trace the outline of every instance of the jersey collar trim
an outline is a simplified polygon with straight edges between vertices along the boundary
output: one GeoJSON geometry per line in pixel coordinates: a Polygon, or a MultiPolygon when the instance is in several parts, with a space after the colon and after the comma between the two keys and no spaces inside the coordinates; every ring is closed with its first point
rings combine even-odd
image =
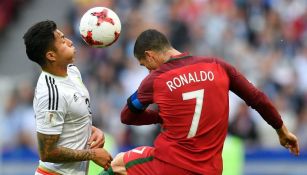
{"type": "Polygon", "coordinates": [[[68,75],[64,77],[54,75],[47,72],[43,70],[42,69],[42,73],[52,77],[53,78],[60,80],[64,80],[67,79],[68,75]]]}
{"type": "Polygon", "coordinates": [[[191,56],[188,52],[184,52],[178,55],[171,56],[170,59],[165,62],[166,63],[176,60],[183,59],[188,57],[192,57],[191,56]]]}

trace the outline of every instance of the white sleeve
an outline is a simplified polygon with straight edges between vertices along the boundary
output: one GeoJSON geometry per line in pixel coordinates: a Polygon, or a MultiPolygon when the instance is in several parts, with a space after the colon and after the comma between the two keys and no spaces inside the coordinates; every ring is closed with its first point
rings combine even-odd
{"type": "Polygon", "coordinates": [[[34,107],[36,119],[36,131],[42,133],[42,134],[53,135],[61,134],[62,132],[64,122],[65,118],[67,104],[65,98],[59,94],[51,94],[50,96],[48,91],[45,91],[40,94],[36,94],[35,96],[36,96],[34,100],[34,107]],[[53,105],[54,104],[57,108],[53,107],[55,108],[49,107],[53,105]]]}

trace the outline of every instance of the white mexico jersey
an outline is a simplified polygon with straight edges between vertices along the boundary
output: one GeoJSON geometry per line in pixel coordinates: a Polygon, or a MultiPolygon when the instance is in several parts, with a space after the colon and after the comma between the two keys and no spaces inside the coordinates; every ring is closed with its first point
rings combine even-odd
{"type": "MultiPolygon", "coordinates": [[[[77,67],[73,65],[68,65],[68,76],[64,77],[58,77],[43,71],[39,77],[35,91],[35,95],[33,104],[36,117],[36,128],[37,132],[48,135],[55,135],[60,134],[60,138],[58,142],[58,146],[79,150],[86,149],[88,140],[91,134],[92,118],[90,108],[90,99],[88,91],[82,82],[81,75],[77,67]]],[[[85,175],[88,164],[88,161],[75,162],[71,163],[53,163],[40,161],[39,165],[62,174],[69,175],[85,175]]]]}

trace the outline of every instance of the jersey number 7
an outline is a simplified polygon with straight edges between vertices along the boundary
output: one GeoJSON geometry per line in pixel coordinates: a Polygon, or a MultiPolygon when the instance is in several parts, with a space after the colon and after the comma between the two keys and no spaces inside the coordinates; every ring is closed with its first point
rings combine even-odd
{"type": "Polygon", "coordinates": [[[188,100],[196,98],[196,102],[195,109],[191,125],[187,138],[190,138],[195,136],[198,128],[200,118],[203,105],[204,89],[200,89],[202,90],[198,90],[184,93],[182,95],[183,100],[188,100]]]}

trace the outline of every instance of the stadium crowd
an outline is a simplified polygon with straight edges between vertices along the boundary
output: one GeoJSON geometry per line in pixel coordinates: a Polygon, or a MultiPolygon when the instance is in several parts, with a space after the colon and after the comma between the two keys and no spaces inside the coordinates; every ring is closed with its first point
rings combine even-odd
{"type": "MultiPolygon", "coordinates": [[[[89,90],[91,97],[91,105],[94,116],[93,123],[114,138],[113,154],[140,145],[151,145],[155,136],[159,131],[159,126],[151,126],[133,127],[120,124],[120,112],[126,100],[148,73],[146,69],[139,66],[133,55],[133,48],[136,37],[140,32],[148,28],[155,28],[166,33],[174,47],[181,51],[187,51],[194,55],[210,55],[223,58],[237,67],[253,83],[267,94],[274,103],[289,128],[299,137],[301,150],[307,150],[307,9],[307,0],[172,0],[168,1],[160,0],[118,0],[114,1],[80,0],[74,0],[74,5],[67,15],[67,25],[62,27],[68,38],[71,38],[78,49],[76,64],[81,71],[83,79],[89,90]],[[91,48],[84,43],[79,34],[78,25],[81,15],[92,6],[106,6],[114,10],[120,17],[122,24],[122,30],[119,40],[110,47],[101,49],[91,48]]],[[[3,135],[3,155],[14,155],[18,149],[27,150],[31,155],[36,153],[36,143],[34,113],[32,108],[33,92],[35,85],[28,82],[18,84],[8,100],[3,110],[0,124],[3,135]]],[[[247,148],[275,148],[282,149],[277,140],[272,140],[274,132],[271,127],[264,124],[260,116],[231,94],[230,103],[231,110],[229,124],[229,133],[244,139],[247,148]]],[[[35,82],[38,75],[33,75],[33,82],[35,82]]]]}
{"type": "Polygon", "coordinates": [[[24,4],[25,5],[31,0],[1,0],[0,3],[0,34],[3,33],[10,23],[14,21],[14,19],[18,18],[19,12],[21,8],[24,8],[24,4]]]}

